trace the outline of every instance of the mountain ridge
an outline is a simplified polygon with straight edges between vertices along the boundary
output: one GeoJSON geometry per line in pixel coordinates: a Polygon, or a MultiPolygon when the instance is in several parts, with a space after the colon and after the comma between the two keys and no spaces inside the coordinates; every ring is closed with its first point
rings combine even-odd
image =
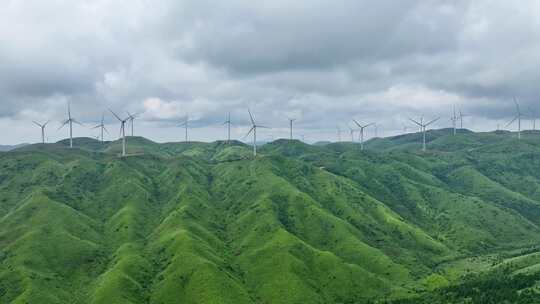
{"type": "Polygon", "coordinates": [[[515,250],[526,252],[540,243],[540,223],[536,215],[540,210],[540,174],[536,170],[540,165],[534,156],[540,143],[540,138],[525,138],[520,146],[512,139],[486,144],[477,150],[477,143],[493,135],[471,133],[464,139],[439,132],[427,153],[409,150],[414,146],[408,140],[393,148],[367,143],[367,151],[359,151],[359,144],[337,143],[313,146],[298,141],[280,140],[262,146],[256,160],[252,157],[250,147],[239,142],[189,143],[155,143],[142,138],[128,138],[130,157],[118,158],[119,142],[102,143],[93,140],[75,139],[80,148],[68,149],[64,143],[30,146],[0,154],[0,296],[1,302],[80,303],[272,303],[354,303],[414,297],[438,288],[461,283],[470,272],[462,268],[462,263],[488,274],[522,255],[523,263],[513,271],[534,272],[538,264],[529,253],[510,257],[515,250]],[[447,142],[461,140],[459,149],[448,149],[447,142]],[[514,148],[514,155],[503,152],[514,148]]]}

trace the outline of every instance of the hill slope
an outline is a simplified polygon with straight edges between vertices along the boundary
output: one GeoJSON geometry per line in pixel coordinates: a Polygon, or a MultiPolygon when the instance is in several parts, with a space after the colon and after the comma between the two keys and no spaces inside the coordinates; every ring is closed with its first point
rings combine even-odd
{"type": "Polygon", "coordinates": [[[118,158],[119,143],[77,138],[75,149],[67,149],[65,143],[29,146],[0,155],[0,303],[360,303],[374,299],[409,298],[440,287],[461,283],[462,277],[472,271],[486,273],[514,264],[511,276],[525,273],[533,275],[539,271],[536,246],[540,241],[540,161],[536,156],[540,151],[540,140],[533,134],[520,143],[509,137],[501,141],[489,140],[497,135],[464,132],[455,137],[442,130],[431,142],[432,151],[424,154],[415,152],[409,139],[368,145],[372,149],[361,153],[355,143],[337,143],[313,146],[296,141],[280,140],[261,147],[261,156],[252,160],[249,147],[237,142],[158,144],[142,138],[128,138],[128,157],[118,158]]]}

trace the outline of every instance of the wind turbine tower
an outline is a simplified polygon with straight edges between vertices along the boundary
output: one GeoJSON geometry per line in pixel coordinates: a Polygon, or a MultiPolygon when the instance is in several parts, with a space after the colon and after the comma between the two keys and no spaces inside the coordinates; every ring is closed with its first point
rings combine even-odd
{"type": "Polygon", "coordinates": [[[100,124],[92,128],[93,129],[101,128],[100,129],[100,137],[101,143],[104,143],[104,133],[105,131],[108,135],[109,133],[105,126],[104,121],[104,115],[102,115],[102,118],[100,124]]]}
{"type": "Polygon", "coordinates": [[[352,142],[354,143],[354,132],[355,130],[348,125],[350,131],[351,141],[352,142]]]}
{"type": "Polygon", "coordinates": [[[519,104],[516,99],[515,97],[513,98],[516,108],[516,115],[513,119],[513,120],[508,123],[507,126],[507,127],[514,123],[517,119],[518,123],[518,139],[521,139],[521,120],[524,115],[521,111],[520,108],[519,104]]]}
{"type": "Polygon", "coordinates": [[[374,123],[371,123],[366,125],[362,125],[355,120],[353,118],[353,120],[358,127],[359,127],[360,135],[361,150],[364,150],[364,130],[368,127],[372,125],[374,125],[374,123]]]}
{"type": "MultiPolygon", "coordinates": [[[[456,114],[456,110],[454,105],[453,112],[453,117],[452,115],[451,119],[453,126],[453,135],[456,136],[457,132],[457,123],[458,119],[460,119],[456,114]]],[[[460,118],[461,116],[461,111],[460,113],[460,118]]],[[[462,122],[461,123],[462,125],[462,122]]]]}
{"type": "Polygon", "coordinates": [[[41,128],[41,132],[42,144],[46,143],[45,142],[45,129],[47,125],[50,121],[48,121],[43,124],[41,124],[35,121],[32,122],[41,128]]]}
{"type": "Polygon", "coordinates": [[[188,134],[189,120],[189,116],[190,115],[186,114],[184,122],[183,122],[177,126],[182,127],[182,125],[185,129],[185,141],[187,144],[188,140],[188,134]]]}
{"type": "Polygon", "coordinates": [[[296,119],[290,118],[288,118],[289,122],[290,134],[290,140],[293,140],[293,124],[295,120],[296,122],[296,119]]]}
{"type": "Polygon", "coordinates": [[[531,115],[533,126],[533,131],[536,131],[536,119],[537,121],[536,115],[536,111],[534,110],[530,107],[529,106],[529,111],[531,115]]]}
{"type": "Polygon", "coordinates": [[[70,145],[70,148],[73,148],[73,127],[72,129],[73,123],[75,123],[81,125],[83,125],[81,123],[76,120],[71,116],[70,104],[68,101],[68,117],[64,122],[63,120],[62,124],[59,129],[63,128],[65,125],[69,124],[70,145]]]}
{"type": "Polygon", "coordinates": [[[421,119],[421,122],[415,121],[417,120],[410,119],[413,123],[417,124],[421,129],[423,134],[423,146],[422,151],[426,152],[426,133],[427,127],[440,119],[440,117],[429,122],[424,124],[423,121],[423,119],[421,119]]]}
{"type": "Polygon", "coordinates": [[[122,138],[122,155],[123,157],[126,156],[126,142],[125,129],[125,125],[129,120],[130,119],[129,116],[127,118],[123,119],[121,118],[115,113],[111,110],[110,111],[118,120],[121,124],[120,131],[120,135],[122,138]]]}
{"type": "Polygon", "coordinates": [[[468,115],[464,115],[461,110],[460,108],[459,112],[460,128],[461,129],[463,129],[463,118],[467,116],[468,115]]]}
{"type": "Polygon", "coordinates": [[[130,114],[130,112],[127,112],[128,116],[128,120],[130,125],[131,133],[131,137],[135,136],[134,135],[134,121],[141,113],[130,114]]]}
{"type": "Polygon", "coordinates": [[[226,121],[222,124],[225,125],[226,123],[227,127],[227,142],[229,145],[231,138],[231,118],[230,113],[229,111],[226,121]]]}
{"type": "Polygon", "coordinates": [[[268,128],[268,127],[256,124],[251,112],[250,113],[250,109],[248,107],[248,112],[250,116],[250,121],[251,119],[252,126],[248,132],[245,136],[246,137],[253,133],[253,154],[255,158],[257,154],[257,147],[256,143],[257,137],[257,128],[268,128]]]}

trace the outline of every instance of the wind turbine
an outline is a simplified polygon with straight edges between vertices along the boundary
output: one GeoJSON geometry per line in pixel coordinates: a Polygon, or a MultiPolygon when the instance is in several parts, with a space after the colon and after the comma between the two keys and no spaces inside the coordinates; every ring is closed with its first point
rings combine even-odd
{"type": "Polygon", "coordinates": [[[521,111],[520,108],[519,104],[515,98],[515,97],[513,98],[516,108],[516,113],[517,113],[513,120],[508,123],[507,126],[507,127],[509,126],[517,120],[518,122],[518,139],[521,139],[521,120],[524,115],[521,111]]]}
{"type": "Polygon", "coordinates": [[[133,138],[134,134],[134,120],[142,113],[140,112],[134,114],[130,114],[130,112],[127,112],[128,116],[128,120],[130,125],[131,131],[131,135],[133,138]]]}
{"type": "MultiPolygon", "coordinates": [[[[460,119],[456,114],[456,110],[454,105],[453,110],[453,117],[452,115],[451,119],[453,126],[453,135],[456,136],[457,132],[457,123],[458,119],[460,119]]],[[[461,112],[460,113],[460,117],[462,117],[461,112]]],[[[461,123],[462,125],[462,122],[461,123]]]]}
{"type": "Polygon", "coordinates": [[[348,125],[347,125],[350,131],[351,141],[352,142],[354,143],[354,132],[355,130],[351,127],[348,125]]]}
{"type": "Polygon", "coordinates": [[[125,129],[125,125],[129,120],[130,119],[129,116],[127,118],[123,119],[121,118],[115,113],[111,110],[109,109],[110,112],[119,120],[121,124],[120,131],[120,135],[122,138],[122,156],[126,156],[126,142],[125,129]]]}
{"type": "Polygon", "coordinates": [[[421,129],[423,134],[423,149],[422,149],[425,153],[426,149],[426,129],[427,127],[440,119],[440,117],[429,122],[424,124],[423,122],[423,118],[422,117],[421,122],[415,121],[417,120],[410,119],[413,123],[417,124],[421,129]]]}
{"type": "Polygon", "coordinates": [[[468,115],[464,115],[461,110],[460,108],[459,112],[460,128],[461,129],[463,129],[463,118],[467,116],[468,115]]]}
{"type": "Polygon", "coordinates": [[[83,125],[81,123],[76,120],[71,116],[70,104],[68,101],[68,118],[64,121],[63,121],[61,127],[60,125],[59,130],[63,128],[65,125],[69,124],[70,145],[70,148],[73,148],[73,127],[72,129],[73,123],[75,123],[81,125],[83,125]]]}
{"type": "Polygon", "coordinates": [[[188,132],[189,120],[189,116],[190,115],[186,114],[184,122],[183,122],[177,126],[182,127],[182,125],[185,129],[185,141],[187,144],[188,140],[188,132]]]}
{"type": "Polygon", "coordinates": [[[45,141],[45,129],[47,125],[50,121],[48,121],[43,124],[41,124],[35,121],[32,122],[41,128],[41,132],[42,142],[44,145],[45,141]]]}
{"type": "Polygon", "coordinates": [[[227,127],[227,143],[229,144],[231,139],[231,135],[230,137],[231,131],[231,122],[230,113],[229,111],[226,121],[222,124],[225,125],[226,123],[227,127]]]}
{"type": "Polygon", "coordinates": [[[270,128],[265,126],[259,125],[256,124],[252,115],[249,108],[248,107],[248,112],[250,116],[250,118],[252,125],[251,129],[248,132],[244,137],[244,138],[248,136],[253,132],[253,154],[255,158],[257,154],[256,140],[257,136],[257,128],[270,128]]]}
{"type": "Polygon", "coordinates": [[[368,127],[372,125],[374,125],[374,123],[371,123],[366,125],[362,125],[355,120],[353,118],[353,120],[355,123],[359,128],[360,134],[361,150],[364,150],[364,130],[368,127]]]}
{"type": "Polygon", "coordinates": [[[103,144],[104,140],[104,130],[108,135],[109,133],[105,126],[104,121],[104,115],[103,113],[102,118],[100,124],[93,127],[92,129],[95,129],[100,128],[100,135],[101,141],[103,144]]]}
{"type": "Polygon", "coordinates": [[[289,122],[290,130],[290,140],[293,140],[293,122],[297,120],[296,119],[290,118],[288,118],[289,122]]]}
{"type": "Polygon", "coordinates": [[[536,131],[536,119],[537,121],[536,115],[536,111],[534,110],[530,107],[529,106],[529,111],[531,114],[532,121],[533,125],[533,131],[536,131]]]}

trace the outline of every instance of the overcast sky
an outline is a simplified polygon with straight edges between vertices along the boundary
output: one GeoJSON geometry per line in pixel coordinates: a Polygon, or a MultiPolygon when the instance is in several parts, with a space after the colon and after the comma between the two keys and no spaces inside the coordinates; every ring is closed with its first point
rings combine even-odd
{"type": "Polygon", "coordinates": [[[97,124],[104,112],[111,139],[118,137],[118,125],[106,108],[121,112],[144,112],[135,125],[135,133],[160,142],[183,140],[183,130],[176,126],[188,112],[193,122],[189,137],[194,140],[213,140],[223,138],[226,133],[222,124],[230,110],[233,123],[233,137],[241,138],[249,128],[248,106],[258,123],[272,127],[259,133],[262,140],[288,136],[288,117],[296,118],[296,137],[304,135],[306,141],[337,140],[336,126],[346,129],[352,118],[366,123],[378,121],[380,136],[394,135],[402,131],[409,117],[442,117],[435,127],[449,127],[453,106],[467,114],[465,127],[480,131],[497,129],[497,124],[505,125],[514,115],[513,95],[518,99],[524,112],[540,111],[540,1],[437,1],[387,0],[369,1],[275,0],[267,1],[91,0],[2,0],[0,6],[0,143],[9,144],[39,141],[41,131],[30,122],[52,120],[46,136],[50,142],[67,136],[67,129],[57,130],[67,111],[67,103],[71,101],[73,116],[85,125],[74,128],[75,136],[95,136],[98,132],[89,128],[97,124]]]}

